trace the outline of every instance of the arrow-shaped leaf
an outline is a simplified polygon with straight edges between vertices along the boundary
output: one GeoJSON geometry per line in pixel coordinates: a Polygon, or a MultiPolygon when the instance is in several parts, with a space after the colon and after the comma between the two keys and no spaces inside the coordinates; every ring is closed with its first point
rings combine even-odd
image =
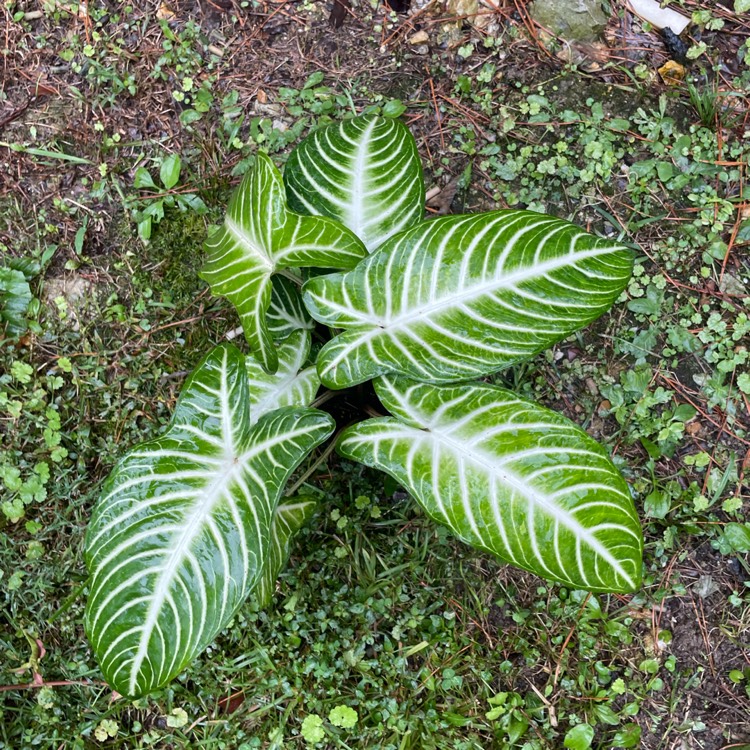
{"type": "Polygon", "coordinates": [[[207,261],[201,273],[215,294],[227,297],[238,311],[248,343],[268,371],[274,372],[278,363],[275,348],[265,315],[271,301],[271,277],[278,269],[308,266],[339,269],[352,268],[366,253],[361,241],[351,232],[337,222],[324,217],[302,216],[288,210],[280,174],[266,155],[259,152],[253,168],[245,177],[230,202],[224,224],[206,241],[207,261]]]}
{"type": "Polygon", "coordinates": [[[292,541],[297,532],[311,517],[317,504],[314,499],[299,498],[279,505],[276,511],[272,528],[271,541],[269,552],[261,575],[253,591],[255,597],[260,608],[264,608],[270,604],[274,593],[276,580],[288,560],[292,541]]]}
{"type": "Polygon", "coordinates": [[[333,327],[347,329],[323,347],[316,362],[324,386],[340,389],[392,371],[420,380],[442,383],[464,380],[493,372],[530,357],[603,314],[617,298],[630,276],[633,254],[628,248],[589,234],[566,221],[527,211],[499,211],[484,214],[442,217],[421,224],[394,237],[347,274],[332,274],[311,279],[303,288],[303,300],[315,319],[333,327]]]}
{"type": "Polygon", "coordinates": [[[297,212],[327,216],[339,220],[363,240],[369,251],[373,251],[391,236],[420,222],[424,216],[425,194],[421,163],[414,138],[406,126],[398,120],[371,115],[362,115],[315,131],[298,145],[288,159],[284,173],[289,203],[297,212]]]}
{"type": "Polygon", "coordinates": [[[433,519],[446,525],[463,541],[546,578],[593,591],[629,592],[639,588],[641,577],[642,534],[627,485],[601,446],[565,417],[498,387],[482,384],[439,386],[415,383],[404,378],[383,377],[374,382],[379,398],[396,418],[373,418],[343,431],[338,447],[342,455],[383,470],[404,485],[433,519]]]}
{"type": "MultiPolygon", "coordinates": [[[[225,344],[212,350],[186,382],[167,433],[135,448],[118,463],[106,481],[86,535],[85,556],[90,575],[90,592],[84,626],[106,679],[115,690],[130,697],[141,696],[167,683],[213,640],[274,562],[270,557],[278,502],[288,477],[308,453],[334,431],[331,417],[310,408],[287,407],[263,414],[256,422],[251,421],[246,360],[235,347],[225,344]]],[[[276,530],[284,538],[286,525],[276,530]]]]}
{"type": "Polygon", "coordinates": [[[300,329],[313,331],[315,324],[304,306],[298,286],[294,282],[282,275],[275,275],[272,279],[272,289],[271,302],[266,317],[269,330],[274,339],[285,339],[292,331],[300,329]]]}
{"type": "Polygon", "coordinates": [[[314,399],[320,385],[320,381],[315,367],[302,368],[308,357],[310,349],[310,332],[298,330],[293,332],[277,347],[279,366],[275,373],[269,375],[252,355],[246,358],[246,365],[249,381],[249,388],[251,420],[255,422],[264,414],[285,406],[308,406],[314,399]]]}

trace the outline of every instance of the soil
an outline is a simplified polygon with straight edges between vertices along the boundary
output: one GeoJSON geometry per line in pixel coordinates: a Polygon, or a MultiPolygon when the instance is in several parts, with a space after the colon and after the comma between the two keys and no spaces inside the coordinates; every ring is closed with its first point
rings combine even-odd
{"type": "MultiPolygon", "coordinates": [[[[676,711],[671,715],[674,726],[690,726],[692,722],[701,721],[706,728],[694,737],[700,738],[700,745],[685,745],[714,750],[725,747],[727,736],[737,743],[750,742],[750,722],[748,718],[748,706],[743,687],[735,685],[726,678],[732,669],[741,670],[747,666],[748,650],[747,635],[736,620],[737,613],[728,602],[729,595],[739,590],[750,577],[736,559],[727,559],[704,542],[697,545],[679,565],[679,576],[687,590],[685,596],[668,598],[656,614],[656,628],[670,631],[673,639],[665,647],[665,654],[673,654],[676,658],[675,680],[664,689],[664,694],[687,695],[687,699],[676,703],[676,711]]],[[[660,748],[665,727],[654,727],[653,731],[643,731],[644,748],[660,748]]]]}

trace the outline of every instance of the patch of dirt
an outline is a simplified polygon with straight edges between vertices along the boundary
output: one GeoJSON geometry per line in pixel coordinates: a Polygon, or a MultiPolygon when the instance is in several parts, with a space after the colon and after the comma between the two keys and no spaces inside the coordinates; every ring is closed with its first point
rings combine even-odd
{"type": "MultiPolygon", "coordinates": [[[[660,672],[666,683],[662,695],[671,694],[674,706],[671,718],[673,731],[679,734],[684,731],[683,747],[718,750],[732,743],[750,742],[750,699],[746,694],[744,684],[736,685],[728,677],[731,670],[742,670],[750,664],[750,626],[737,620],[738,613],[728,601],[729,595],[741,589],[750,577],[735,558],[722,556],[707,543],[702,543],[695,548],[680,566],[679,573],[688,590],[685,596],[666,599],[657,615],[658,629],[671,631],[672,639],[666,646],[662,656],[675,655],[676,664],[673,675],[665,677],[665,669],[660,672]]],[[[665,728],[661,726],[643,734],[644,749],[662,748],[665,728]]]]}
{"type": "Polygon", "coordinates": [[[70,275],[47,279],[44,285],[44,299],[52,310],[61,310],[64,314],[64,319],[74,331],[79,330],[80,324],[79,316],[83,313],[87,305],[94,301],[96,293],[94,286],[89,280],[81,276],[70,275]]]}

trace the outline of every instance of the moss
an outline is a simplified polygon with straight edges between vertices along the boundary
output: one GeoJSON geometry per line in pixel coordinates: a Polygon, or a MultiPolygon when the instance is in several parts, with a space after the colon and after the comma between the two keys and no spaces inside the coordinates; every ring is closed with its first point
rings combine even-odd
{"type": "Polygon", "coordinates": [[[173,211],[168,213],[155,229],[151,240],[145,251],[147,261],[144,270],[152,284],[166,291],[176,306],[189,305],[206,285],[198,276],[203,259],[203,251],[202,247],[208,231],[206,217],[187,212],[183,213],[173,211]]]}

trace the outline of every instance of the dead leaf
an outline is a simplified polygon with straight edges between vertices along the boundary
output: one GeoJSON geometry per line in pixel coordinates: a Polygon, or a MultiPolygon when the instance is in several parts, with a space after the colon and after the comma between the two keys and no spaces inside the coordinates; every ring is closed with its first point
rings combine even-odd
{"type": "Polygon", "coordinates": [[[693,421],[688,423],[685,427],[685,431],[691,436],[695,436],[701,432],[702,426],[699,421],[693,421]]]}
{"type": "Polygon", "coordinates": [[[426,207],[436,210],[434,212],[439,215],[445,215],[450,213],[450,209],[457,191],[458,179],[452,179],[444,186],[436,191],[434,189],[430,191],[431,195],[426,199],[426,207]]]}
{"type": "Polygon", "coordinates": [[[345,19],[351,8],[349,0],[334,0],[329,19],[329,24],[334,28],[340,28],[343,24],[345,19]]]}
{"type": "Polygon", "coordinates": [[[172,21],[175,17],[175,13],[166,3],[162,3],[156,13],[157,19],[161,20],[172,21]]]}
{"type": "Polygon", "coordinates": [[[242,690],[231,694],[219,700],[218,705],[219,710],[221,713],[230,714],[235,712],[244,702],[245,694],[242,690]]]}
{"type": "Polygon", "coordinates": [[[58,89],[46,84],[41,82],[37,82],[35,88],[34,95],[38,97],[43,96],[60,96],[60,93],[58,89]]]}
{"type": "Polygon", "coordinates": [[[669,60],[657,70],[659,74],[666,85],[675,86],[680,84],[684,79],[686,72],[685,67],[679,63],[673,60],[669,60]]]}

